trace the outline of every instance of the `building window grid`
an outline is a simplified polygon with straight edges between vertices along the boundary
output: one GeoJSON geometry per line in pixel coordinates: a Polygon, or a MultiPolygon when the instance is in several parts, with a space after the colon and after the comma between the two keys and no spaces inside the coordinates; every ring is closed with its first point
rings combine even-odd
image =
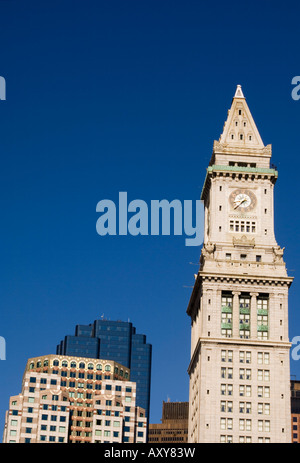
{"type": "Polygon", "coordinates": [[[250,297],[240,297],[239,300],[239,334],[241,339],[249,339],[250,335],[250,297]]]}
{"type": "Polygon", "coordinates": [[[232,337],[232,302],[233,300],[231,295],[229,296],[222,296],[221,305],[221,335],[224,337],[228,337],[228,338],[232,337]]]}
{"type": "Polygon", "coordinates": [[[269,328],[268,326],[269,322],[269,318],[268,314],[269,310],[269,301],[267,297],[258,297],[257,300],[257,335],[259,340],[267,340],[269,336],[268,335],[269,328]]]}
{"type": "Polygon", "coordinates": [[[235,220],[230,220],[229,225],[229,230],[230,232],[243,233],[256,233],[256,223],[255,221],[235,220]]]}

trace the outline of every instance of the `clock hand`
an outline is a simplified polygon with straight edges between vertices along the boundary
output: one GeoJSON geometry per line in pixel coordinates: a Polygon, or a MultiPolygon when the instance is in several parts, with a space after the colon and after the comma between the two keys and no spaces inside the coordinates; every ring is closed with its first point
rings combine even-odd
{"type": "Polygon", "coordinates": [[[246,198],[243,199],[237,204],[236,205],[234,208],[234,209],[238,207],[245,201],[246,201],[246,198]]]}

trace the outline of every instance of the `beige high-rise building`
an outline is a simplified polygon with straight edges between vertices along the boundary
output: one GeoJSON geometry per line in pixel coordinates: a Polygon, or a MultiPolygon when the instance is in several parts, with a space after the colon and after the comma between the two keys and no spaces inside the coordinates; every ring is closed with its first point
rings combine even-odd
{"type": "Polygon", "coordinates": [[[23,378],[21,394],[11,397],[9,403],[9,409],[6,413],[3,437],[3,443],[146,443],[147,421],[144,410],[136,405],[136,383],[130,381],[130,370],[117,362],[108,360],[52,355],[28,359],[23,378]]]}
{"type": "Polygon", "coordinates": [[[188,306],[187,312],[191,319],[191,359],[189,367],[190,384],[189,399],[189,442],[232,442],[236,443],[259,442],[286,443],[291,441],[290,379],[288,324],[288,291],[293,279],[288,277],[283,257],[283,250],[276,241],[274,231],[274,212],[273,197],[277,174],[276,168],[270,164],[271,154],[271,145],[264,146],[240,86],[238,85],[219,141],[215,141],[201,196],[204,203],[205,217],[204,241],[200,259],[200,266],[188,306]]]}

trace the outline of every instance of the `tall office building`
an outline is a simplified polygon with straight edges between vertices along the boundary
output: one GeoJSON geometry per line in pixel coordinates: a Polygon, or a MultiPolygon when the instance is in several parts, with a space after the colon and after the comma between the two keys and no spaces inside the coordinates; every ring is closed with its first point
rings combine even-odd
{"type": "Polygon", "coordinates": [[[161,423],[149,424],[148,443],[162,443],[166,444],[175,443],[188,443],[188,422],[189,402],[171,402],[163,402],[162,417],[161,423]]]}
{"type": "Polygon", "coordinates": [[[292,438],[292,442],[295,443],[300,443],[300,381],[298,380],[291,380],[291,414],[292,438]]]}
{"type": "Polygon", "coordinates": [[[291,441],[289,340],[288,335],[288,291],[293,279],[288,277],[283,257],[284,249],[277,244],[274,232],[274,214],[273,195],[278,172],[270,163],[271,155],[271,145],[264,146],[240,86],[238,85],[219,141],[215,141],[201,196],[204,203],[205,215],[204,241],[200,259],[200,265],[186,313],[191,317],[191,359],[189,367],[190,386],[189,397],[189,442],[270,442],[283,443],[291,441]]]}
{"type": "Polygon", "coordinates": [[[131,322],[114,321],[99,319],[88,325],[77,325],[75,331],[75,335],[69,335],[65,336],[64,340],[57,346],[56,353],[60,355],[73,355],[94,358],[108,358],[120,363],[130,369],[131,373],[131,378],[137,385],[137,395],[136,400],[138,405],[146,410],[146,415],[149,419],[151,372],[152,346],[146,342],[146,335],[136,333],[136,329],[131,322]]]}
{"type": "Polygon", "coordinates": [[[9,409],[6,413],[5,425],[3,436],[3,443],[145,443],[147,434],[147,420],[144,409],[136,406],[136,384],[130,380],[130,370],[115,361],[96,359],[92,362],[90,358],[51,355],[28,359],[22,382],[22,391],[19,395],[10,397],[9,409]]]}

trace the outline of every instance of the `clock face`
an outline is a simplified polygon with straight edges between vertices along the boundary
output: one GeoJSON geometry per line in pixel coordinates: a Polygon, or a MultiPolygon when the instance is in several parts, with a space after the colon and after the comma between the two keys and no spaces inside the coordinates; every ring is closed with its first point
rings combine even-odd
{"type": "Polygon", "coordinates": [[[251,190],[237,189],[231,193],[229,200],[232,208],[237,211],[246,212],[247,212],[253,209],[256,205],[256,197],[252,191],[251,190]]]}

